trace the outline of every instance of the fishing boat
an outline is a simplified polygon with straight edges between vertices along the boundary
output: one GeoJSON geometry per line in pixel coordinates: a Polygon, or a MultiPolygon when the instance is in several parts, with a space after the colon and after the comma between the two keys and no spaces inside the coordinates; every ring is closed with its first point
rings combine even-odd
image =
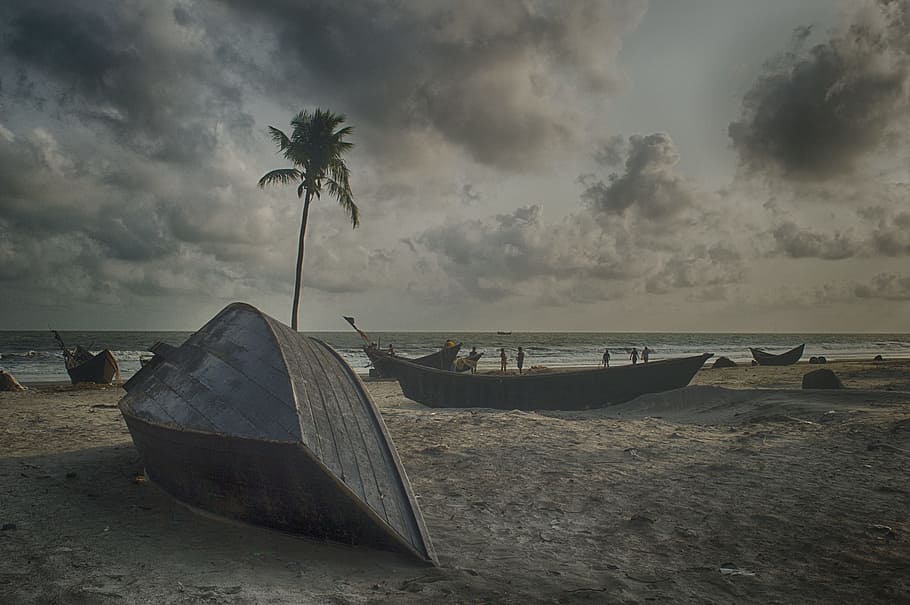
{"type": "Polygon", "coordinates": [[[150,480],[181,502],[217,515],[317,539],[402,552],[434,565],[437,560],[409,482],[379,412],[357,375],[332,348],[319,339],[306,337],[249,305],[233,302],[177,348],[159,342],[151,348],[154,358],[124,385],[127,395],[118,403],[150,480]]]}
{"type": "Polygon", "coordinates": [[[382,350],[376,347],[364,346],[363,349],[369,359],[379,371],[381,375],[385,375],[375,361],[391,356],[408,361],[415,364],[427,367],[447,370],[451,368],[463,343],[454,343],[443,346],[439,351],[417,358],[409,358],[401,356],[395,353],[391,353],[382,350]]]}
{"type": "Polygon", "coordinates": [[[510,331],[496,331],[497,335],[510,335],[513,333],[510,331]]]}
{"type": "Polygon", "coordinates": [[[786,352],[779,354],[773,354],[757,348],[750,348],[750,352],[755,360],[759,365],[772,366],[782,366],[795,364],[803,355],[805,344],[802,344],[786,352]]]}
{"type": "Polygon", "coordinates": [[[119,378],[119,366],[116,359],[109,349],[105,349],[94,355],[84,348],[78,345],[72,350],[67,348],[58,332],[54,330],[53,334],[63,352],[65,365],[72,384],[88,383],[101,384],[111,384],[115,378],[119,378]]]}
{"type": "Polygon", "coordinates": [[[658,361],[645,364],[521,375],[481,374],[464,374],[433,369],[393,357],[385,358],[379,361],[382,369],[397,379],[404,394],[407,398],[431,407],[478,407],[527,410],[580,410],[601,407],[630,400],[642,394],[660,392],[685,387],[711,354],[707,353],[698,356],[658,361]]]}
{"type": "Polygon", "coordinates": [[[383,373],[375,363],[377,359],[392,356],[407,360],[416,364],[441,369],[450,369],[455,361],[462,344],[449,341],[438,351],[418,358],[401,357],[390,348],[385,351],[375,345],[366,333],[359,329],[355,324],[354,318],[349,316],[342,317],[355,329],[364,341],[363,350],[374,366],[379,377],[392,377],[383,373]]]}

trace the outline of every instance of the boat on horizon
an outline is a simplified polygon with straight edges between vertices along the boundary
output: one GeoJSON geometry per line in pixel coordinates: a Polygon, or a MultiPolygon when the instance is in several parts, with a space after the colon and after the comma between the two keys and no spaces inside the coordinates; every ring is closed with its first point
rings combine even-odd
{"type": "Polygon", "coordinates": [[[472,407],[529,410],[581,410],[602,407],[631,400],[643,394],[661,392],[687,386],[696,373],[713,354],[706,353],[697,356],[657,361],[633,365],[517,375],[457,373],[429,368],[394,357],[387,357],[378,362],[382,370],[397,379],[405,397],[431,407],[463,408],[472,407]]]}
{"type": "Polygon", "coordinates": [[[499,335],[511,335],[512,333],[512,331],[497,331],[496,334],[499,335]]]}
{"type": "Polygon", "coordinates": [[[220,516],[312,538],[406,553],[434,565],[436,557],[412,489],[384,423],[370,395],[352,368],[326,342],[300,334],[248,304],[232,303],[177,348],[160,342],[151,348],[155,356],[123,386],[127,393],[118,404],[150,480],[181,502],[220,516]]]}
{"type": "Polygon", "coordinates": [[[795,364],[803,355],[805,344],[802,344],[786,352],[779,354],[775,354],[769,353],[761,349],[749,347],[749,349],[754,359],[759,365],[768,366],[782,366],[795,364]]]}
{"type": "Polygon", "coordinates": [[[62,350],[66,369],[73,385],[82,383],[105,384],[111,384],[115,378],[119,379],[120,373],[118,362],[110,350],[104,349],[97,354],[93,354],[78,344],[73,350],[68,349],[57,331],[52,329],[54,336],[62,350]]]}

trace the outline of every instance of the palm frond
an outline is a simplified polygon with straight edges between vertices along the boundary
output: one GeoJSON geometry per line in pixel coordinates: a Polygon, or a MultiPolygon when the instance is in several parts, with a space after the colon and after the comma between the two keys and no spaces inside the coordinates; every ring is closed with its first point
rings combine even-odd
{"type": "Polygon", "coordinates": [[[285,169],[278,169],[270,171],[260,178],[258,185],[261,189],[268,185],[285,185],[296,181],[302,177],[300,171],[294,168],[287,168],[285,169]]]}
{"type": "Polygon", "coordinates": [[[278,146],[280,151],[284,151],[291,146],[291,141],[287,135],[282,131],[274,127],[269,126],[270,135],[273,141],[278,146]]]}
{"type": "Polygon", "coordinates": [[[350,218],[352,222],[352,227],[356,229],[359,225],[359,209],[353,200],[353,194],[347,182],[340,183],[330,178],[326,178],[325,180],[329,193],[338,200],[339,204],[350,218]]]}

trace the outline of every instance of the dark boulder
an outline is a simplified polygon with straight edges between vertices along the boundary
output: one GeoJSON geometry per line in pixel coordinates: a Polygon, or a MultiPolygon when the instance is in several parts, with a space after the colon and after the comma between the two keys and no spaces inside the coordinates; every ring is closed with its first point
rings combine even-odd
{"type": "Polygon", "coordinates": [[[811,358],[810,356],[809,363],[811,364],[815,364],[819,363],[818,358],[817,356],[812,356],[811,358]]]}
{"type": "Polygon", "coordinates": [[[817,363],[822,364],[828,363],[827,362],[827,360],[825,356],[818,356],[817,361],[818,359],[817,363]]]}
{"type": "Polygon", "coordinates": [[[879,362],[884,361],[882,356],[879,354],[880,355],[876,355],[873,360],[875,362],[879,362]]]}
{"type": "Polygon", "coordinates": [[[804,375],[802,381],[802,389],[841,389],[845,387],[839,378],[832,370],[826,369],[818,369],[804,375]]]}
{"type": "Polygon", "coordinates": [[[726,357],[722,356],[717,359],[714,363],[712,367],[715,368],[723,368],[736,367],[737,364],[733,361],[726,357]]]}

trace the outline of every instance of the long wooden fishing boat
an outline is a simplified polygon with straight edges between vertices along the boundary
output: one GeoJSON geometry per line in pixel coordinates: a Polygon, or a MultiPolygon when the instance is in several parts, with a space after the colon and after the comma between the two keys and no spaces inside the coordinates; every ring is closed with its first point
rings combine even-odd
{"type": "Polygon", "coordinates": [[[578,410],[601,407],[630,400],[642,394],[660,392],[686,386],[711,354],[706,353],[698,356],[658,361],[637,365],[520,375],[474,374],[450,372],[429,368],[391,357],[379,361],[382,369],[397,378],[404,395],[410,399],[431,407],[478,407],[527,410],[578,410]]]}
{"type": "Polygon", "coordinates": [[[82,347],[77,345],[72,351],[68,349],[57,331],[52,331],[63,352],[65,365],[72,384],[88,383],[101,384],[111,384],[115,378],[119,378],[119,366],[116,359],[109,349],[105,349],[94,355],[82,347]]]}
{"type": "Polygon", "coordinates": [[[755,360],[759,365],[772,366],[782,366],[795,364],[803,355],[805,344],[802,344],[786,352],[779,354],[773,354],[757,348],[750,348],[750,352],[755,360]]]}
{"type": "Polygon", "coordinates": [[[456,343],[450,346],[444,346],[439,351],[417,358],[408,358],[396,354],[392,355],[376,347],[364,346],[363,350],[374,365],[379,369],[375,361],[391,356],[408,361],[415,364],[432,368],[448,370],[453,364],[463,343],[456,343]]]}
{"type": "Polygon", "coordinates": [[[177,349],[161,342],[152,347],[154,358],[124,385],[127,395],[118,403],[149,478],[181,502],[222,516],[314,538],[408,553],[428,563],[437,561],[412,489],[378,410],[359,378],[337,353],[324,342],[300,334],[247,304],[230,304],[177,349]]]}

